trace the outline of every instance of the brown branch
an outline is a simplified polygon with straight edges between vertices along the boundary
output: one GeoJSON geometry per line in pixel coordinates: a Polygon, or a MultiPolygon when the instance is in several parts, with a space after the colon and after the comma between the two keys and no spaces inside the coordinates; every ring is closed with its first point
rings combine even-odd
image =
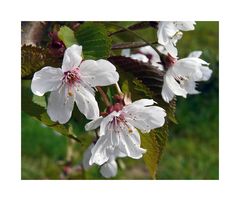
{"type": "MultiPolygon", "coordinates": [[[[143,47],[146,46],[150,45],[144,42],[126,42],[124,43],[120,43],[112,45],[112,50],[125,49],[131,48],[130,49],[143,47]]],[[[158,42],[154,42],[150,44],[153,44],[151,45],[158,44],[158,42]]]]}
{"type": "MultiPolygon", "coordinates": [[[[128,29],[132,30],[136,30],[143,29],[150,27],[156,28],[158,23],[157,22],[147,21],[142,21],[144,22],[139,22],[128,27],[128,29]]],[[[121,33],[126,31],[126,29],[121,29],[117,31],[109,34],[109,36],[115,35],[116,34],[121,33]]]]}

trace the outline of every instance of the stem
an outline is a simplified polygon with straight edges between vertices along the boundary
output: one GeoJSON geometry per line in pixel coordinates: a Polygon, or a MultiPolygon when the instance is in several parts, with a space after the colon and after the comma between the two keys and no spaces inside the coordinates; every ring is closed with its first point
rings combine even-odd
{"type": "MultiPolygon", "coordinates": [[[[143,47],[149,45],[144,42],[124,42],[126,43],[121,43],[112,45],[112,50],[125,49],[131,48],[130,49],[143,47]]],[[[158,44],[158,42],[154,42],[150,44],[154,45],[152,44],[158,44]]]]}
{"type": "Polygon", "coordinates": [[[99,92],[101,95],[103,101],[107,107],[111,105],[111,104],[108,99],[107,95],[105,93],[102,89],[102,88],[98,86],[96,87],[99,92]]]}
{"type": "Polygon", "coordinates": [[[112,23],[108,23],[110,24],[117,27],[121,28],[131,33],[143,41],[148,45],[150,46],[156,51],[160,58],[162,58],[163,54],[158,51],[157,48],[150,43],[141,36],[128,28],[123,27],[123,26],[112,23]]]}
{"type": "Polygon", "coordinates": [[[122,92],[118,83],[115,84],[118,94],[121,96],[123,95],[123,92],[122,92]]]}
{"type": "Polygon", "coordinates": [[[74,143],[72,139],[68,139],[67,147],[66,160],[66,161],[71,162],[73,159],[73,143],[74,143]]]}
{"type": "MultiPolygon", "coordinates": [[[[136,30],[150,27],[151,26],[150,22],[142,21],[144,22],[139,22],[128,27],[128,29],[132,30],[136,30]]],[[[125,30],[127,29],[121,29],[117,31],[110,34],[108,35],[110,36],[120,33],[127,31],[125,30]]]]}

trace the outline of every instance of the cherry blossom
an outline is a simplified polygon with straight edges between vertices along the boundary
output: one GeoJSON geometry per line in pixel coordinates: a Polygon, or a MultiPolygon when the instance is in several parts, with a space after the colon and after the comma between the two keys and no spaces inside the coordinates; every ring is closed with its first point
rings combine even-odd
{"type": "Polygon", "coordinates": [[[153,66],[157,67],[158,69],[163,70],[163,68],[161,64],[160,63],[161,61],[159,56],[155,50],[150,46],[144,46],[146,47],[141,47],[138,51],[138,53],[132,54],[131,53],[130,49],[124,49],[121,54],[123,56],[132,58],[132,59],[140,61],[144,63],[149,63],[153,66]]]}
{"type": "Polygon", "coordinates": [[[167,66],[168,70],[164,76],[164,81],[162,91],[162,95],[163,99],[167,102],[171,101],[175,95],[180,96],[186,98],[187,94],[195,94],[200,93],[195,89],[196,85],[196,81],[206,81],[211,77],[212,71],[212,70],[208,68],[208,63],[198,57],[202,56],[201,55],[201,51],[197,51],[190,53],[188,57],[183,59],[178,60],[174,58],[169,55],[167,57],[167,66]]]}
{"type": "Polygon", "coordinates": [[[127,156],[136,159],[142,158],[141,157],[147,151],[139,146],[141,145],[140,135],[137,129],[144,133],[148,133],[152,129],[154,129],[163,126],[165,120],[164,118],[166,115],[165,111],[160,107],[156,106],[152,106],[155,102],[150,99],[142,99],[137,101],[136,101],[131,104],[124,106],[118,103],[112,106],[109,110],[109,114],[105,117],[101,116],[88,123],[85,127],[86,130],[92,130],[100,127],[99,134],[99,139],[91,150],[92,155],[89,161],[89,165],[96,164],[101,165],[108,161],[112,156],[115,151],[119,151],[127,156]]]}
{"type": "Polygon", "coordinates": [[[178,40],[182,38],[183,33],[180,31],[187,31],[194,30],[195,21],[163,21],[161,22],[159,22],[158,27],[157,38],[158,36],[158,43],[163,46],[166,51],[173,57],[177,57],[177,51],[176,44],[178,40]]]}
{"type": "MultiPolygon", "coordinates": [[[[112,153],[112,154],[109,158],[105,163],[101,165],[100,170],[101,175],[106,178],[108,178],[113,177],[117,175],[118,167],[116,160],[116,158],[121,157],[126,157],[126,154],[123,153],[119,151],[120,150],[116,148],[112,153]]],[[[83,158],[83,167],[86,171],[87,170],[94,165],[92,164],[91,166],[89,163],[90,159],[92,156],[92,155],[91,151],[94,146],[94,143],[92,143],[87,149],[84,153],[83,158]]]]}
{"type": "Polygon", "coordinates": [[[92,60],[86,60],[82,61],[82,46],[73,45],[65,50],[61,69],[48,66],[43,68],[35,73],[33,77],[31,87],[32,91],[35,95],[42,96],[47,92],[51,92],[48,101],[47,112],[52,121],[57,121],[62,124],[66,123],[70,119],[75,101],[79,110],[89,119],[94,119],[99,116],[99,108],[94,96],[95,92],[94,87],[99,86],[105,86],[113,84],[117,82],[119,78],[119,76],[114,65],[109,62],[109,61],[101,59],[96,61],[92,60]]]}

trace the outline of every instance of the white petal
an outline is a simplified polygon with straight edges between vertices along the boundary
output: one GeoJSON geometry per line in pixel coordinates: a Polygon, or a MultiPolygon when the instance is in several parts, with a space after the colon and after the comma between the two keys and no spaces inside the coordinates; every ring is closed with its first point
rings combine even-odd
{"type": "Polygon", "coordinates": [[[166,43],[165,48],[166,50],[172,57],[177,58],[178,52],[177,48],[174,46],[172,42],[171,42],[167,44],[166,43]]]}
{"type": "Polygon", "coordinates": [[[111,143],[114,147],[118,146],[119,145],[120,137],[120,131],[118,131],[114,126],[112,122],[111,124],[109,124],[107,128],[108,130],[107,129],[107,134],[110,135],[111,143]]]}
{"type": "Polygon", "coordinates": [[[104,135],[100,137],[97,142],[94,146],[91,151],[92,155],[90,159],[89,164],[92,165],[94,163],[101,165],[107,161],[108,161],[113,152],[113,148],[110,141],[109,135],[104,135]]]}
{"type": "Polygon", "coordinates": [[[169,54],[168,53],[168,52],[165,47],[166,46],[160,45],[158,46],[157,47],[158,51],[165,55],[169,54]]]}
{"type": "Polygon", "coordinates": [[[116,176],[117,172],[118,169],[117,164],[115,160],[112,160],[107,162],[101,166],[100,172],[102,175],[103,176],[106,178],[108,178],[116,176]]]}
{"type": "Polygon", "coordinates": [[[158,39],[158,43],[162,45],[164,45],[169,42],[169,35],[168,37],[164,30],[165,24],[166,23],[168,22],[159,22],[158,27],[157,35],[158,39]]]}
{"type": "Polygon", "coordinates": [[[123,49],[121,52],[121,56],[130,57],[130,51],[132,50],[128,49],[123,49]]]}
{"type": "Polygon", "coordinates": [[[161,94],[164,101],[168,103],[174,98],[174,93],[172,91],[164,81],[161,94]]]}
{"type": "Polygon", "coordinates": [[[212,74],[212,70],[207,67],[203,66],[200,68],[200,69],[203,75],[202,79],[200,80],[205,81],[209,80],[212,74]]]}
{"type": "Polygon", "coordinates": [[[186,77],[190,78],[194,80],[198,80],[202,78],[202,73],[200,69],[203,60],[202,60],[198,58],[190,57],[192,58],[186,58],[178,60],[174,65],[171,70],[175,75],[173,76],[179,76],[186,77]]]}
{"type": "Polygon", "coordinates": [[[85,125],[85,129],[86,131],[93,130],[99,127],[103,119],[103,117],[101,116],[93,120],[85,125]]]}
{"type": "Polygon", "coordinates": [[[165,46],[165,45],[169,43],[172,37],[176,34],[178,30],[174,24],[172,23],[174,22],[159,22],[158,26],[158,30],[157,34],[158,38],[158,43],[165,46]]]}
{"type": "Polygon", "coordinates": [[[146,63],[150,60],[143,54],[138,53],[136,54],[132,54],[130,57],[135,60],[141,61],[142,62],[146,63]]]}
{"type": "Polygon", "coordinates": [[[97,101],[95,99],[94,95],[86,88],[81,85],[79,85],[75,91],[75,99],[77,106],[81,113],[83,113],[86,117],[88,119],[96,119],[98,116],[99,118],[99,110],[97,101]]]}
{"type": "Polygon", "coordinates": [[[86,170],[90,168],[91,166],[89,163],[90,159],[92,155],[91,151],[94,146],[93,142],[87,149],[84,153],[83,156],[83,168],[86,170]]]}
{"type": "Polygon", "coordinates": [[[51,92],[51,93],[48,100],[47,112],[50,117],[52,121],[56,122],[57,121],[62,124],[66,123],[70,118],[71,116],[74,104],[74,100],[73,96],[68,96],[67,94],[67,90],[65,85],[63,85],[59,91],[55,91],[51,92]]]}
{"type": "Polygon", "coordinates": [[[164,69],[163,65],[158,63],[152,62],[151,64],[156,67],[157,67],[158,70],[163,71],[164,69]]]}
{"type": "Polygon", "coordinates": [[[182,87],[188,92],[186,93],[193,94],[198,94],[201,93],[194,88],[196,88],[196,84],[195,81],[191,80],[185,80],[183,83],[182,87]]]}
{"type": "MultiPolygon", "coordinates": [[[[127,155],[125,153],[121,152],[118,146],[116,147],[115,148],[113,154],[113,156],[114,158],[119,157],[126,157],[127,155]]],[[[119,140],[120,140],[120,139],[119,138],[119,140]]]]}
{"type": "Polygon", "coordinates": [[[175,22],[176,26],[179,30],[186,31],[194,30],[195,29],[194,25],[196,24],[195,21],[177,21],[179,22],[175,22]]]}
{"type": "Polygon", "coordinates": [[[160,107],[156,106],[151,106],[147,107],[136,107],[135,110],[133,110],[127,113],[125,119],[135,127],[139,129],[143,132],[145,133],[150,131],[152,129],[159,128],[157,127],[162,127],[165,121],[164,116],[165,118],[166,114],[164,110],[160,107]]]}
{"type": "Polygon", "coordinates": [[[135,101],[131,104],[127,106],[123,107],[127,109],[129,107],[135,106],[139,106],[143,107],[153,105],[155,103],[157,103],[152,99],[142,99],[135,101]]]}
{"type": "Polygon", "coordinates": [[[73,45],[65,50],[62,66],[62,70],[65,72],[69,71],[74,67],[78,67],[80,64],[82,60],[82,55],[81,57],[82,51],[82,46],[80,46],[73,44],[75,45],[73,45]]]}
{"type": "Polygon", "coordinates": [[[168,85],[167,86],[175,95],[182,96],[185,98],[186,98],[187,93],[185,89],[181,88],[181,86],[179,84],[171,74],[171,71],[168,70],[164,77],[164,84],[168,85]]]}
{"type": "Polygon", "coordinates": [[[80,66],[80,71],[81,79],[88,84],[93,87],[98,86],[107,86],[113,84],[117,82],[119,78],[119,74],[116,71],[116,69],[114,65],[108,61],[106,60],[101,59],[96,61],[92,60],[87,60],[82,62],[80,66]]]}
{"type": "Polygon", "coordinates": [[[41,69],[42,70],[36,72],[33,77],[31,85],[31,89],[34,94],[40,96],[45,95],[43,94],[49,91],[53,91],[57,90],[60,86],[61,85],[63,76],[64,76],[62,71],[60,68],[46,67],[45,67],[41,69]]]}
{"type": "Polygon", "coordinates": [[[189,57],[194,57],[198,58],[202,55],[202,51],[195,51],[191,52],[188,56],[189,57]]]}
{"type": "Polygon", "coordinates": [[[119,116],[120,113],[118,113],[115,111],[111,113],[104,118],[101,123],[100,127],[99,136],[100,136],[104,135],[108,133],[108,127],[109,123],[113,120],[114,116],[119,116]]]}
{"type": "Polygon", "coordinates": [[[151,57],[150,61],[152,65],[160,68],[163,69],[162,65],[158,63],[161,62],[160,58],[156,51],[150,46],[146,46],[144,47],[143,47],[139,49],[141,53],[142,53],[146,55],[150,55],[151,57]]]}
{"type": "Polygon", "coordinates": [[[120,134],[120,138],[119,149],[128,156],[132,158],[137,159],[141,158],[143,154],[144,152],[145,154],[146,150],[141,148],[140,145],[140,137],[138,131],[132,126],[129,128],[126,127],[122,128],[122,133],[120,134]],[[131,132],[129,132],[129,129],[131,129],[131,132]]]}
{"type": "Polygon", "coordinates": [[[141,53],[147,55],[151,55],[153,57],[157,58],[157,56],[159,60],[159,56],[155,50],[150,46],[144,46],[146,47],[142,47],[139,49],[141,53]]]}

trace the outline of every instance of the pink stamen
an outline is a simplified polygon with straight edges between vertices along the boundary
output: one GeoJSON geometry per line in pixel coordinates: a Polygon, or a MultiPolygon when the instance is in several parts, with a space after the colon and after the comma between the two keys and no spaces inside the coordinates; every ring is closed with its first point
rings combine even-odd
{"type": "Polygon", "coordinates": [[[80,78],[79,69],[80,71],[79,67],[76,67],[71,70],[64,73],[64,79],[63,79],[66,84],[71,87],[77,83],[80,83],[80,78]]]}

